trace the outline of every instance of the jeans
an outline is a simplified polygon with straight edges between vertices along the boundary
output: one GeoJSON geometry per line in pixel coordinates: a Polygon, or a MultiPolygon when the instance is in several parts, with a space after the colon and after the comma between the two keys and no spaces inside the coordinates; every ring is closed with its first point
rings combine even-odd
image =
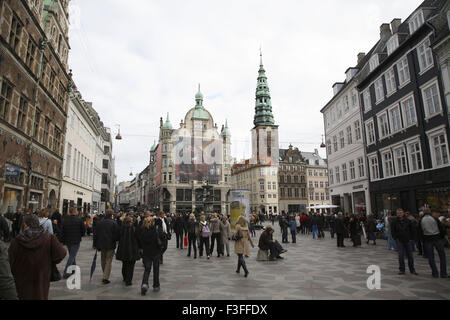
{"type": "Polygon", "coordinates": [[[145,269],[142,282],[142,285],[146,284],[147,286],[148,284],[149,278],[152,266],[153,264],[153,288],[157,288],[160,287],[159,276],[160,257],[158,254],[157,256],[151,257],[143,257],[143,261],[145,269]]]}
{"type": "Polygon", "coordinates": [[[68,250],[69,254],[69,257],[64,270],[64,275],[67,274],[67,270],[69,266],[74,265],[76,265],[76,261],[75,261],[77,253],[80,247],[80,243],[76,244],[67,245],[68,250]]]}
{"type": "Polygon", "coordinates": [[[296,243],[296,230],[292,231],[291,229],[292,243],[296,243]]]}
{"type": "Polygon", "coordinates": [[[209,237],[200,237],[199,252],[199,256],[203,256],[203,248],[205,247],[207,257],[208,256],[210,256],[209,237]]]}
{"type": "Polygon", "coordinates": [[[410,242],[406,243],[397,242],[398,255],[399,263],[399,268],[400,272],[405,272],[405,261],[404,263],[405,256],[405,252],[407,256],[409,271],[411,272],[415,272],[414,263],[413,253],[411,244],[410,242]]]}
{"type": "Polygon", "coordinates": [[[430,267],[431,267],[433,276],[438,276],[438,272],[435,261],[434,256],[434,249],[435,247],[439,255],[440,265],[440,276],[446,276],[447,274],[446,258],[444,245],[442,239],[437,239],[435,240],[427,240],[423,242],[424,251],[428,259],[430,267]]]}
{"type": "Polygon", "coordinates": [[[282,242],[284,243],[288,243],[288,232],[287,228],[283,228],[282,231],[282,242]]]}
{"type": "Polygon", "coordinates": [[[317,225],[313,225],[312,228],[313,238],[314,240],[317,233],[317,238],[319,237],[318,228],[318,226],[317,225]]]}
{"type": "Polygon", "coordinates": [[[135,261],[123,261],[122,264],[122,273],[123,279],[126,283],[127,284],[131,284],[133,277],[135,265],[135,261]]]}
{"type": "Polygon", "coordinates": [[[188,236],[189,243],[188,250],[188,256],[192,255],[191,254],[191,250],[193,246],[194,249],[194,257],[197,257],[197,237],[193,234],[189,233],[188,236]]]}
{"type": "Polygon", "coordinates": [[[183,232],[179,233],[177,231],[176,236],[176,247],[179,248],[183,249],[183,232]]]}
{"type": "Polygon", "coordinates": [[[330,234],[331,238],[334,238],[334,233],[335,235],[334,228],[335,227],[330,226],[330,234]]]}
{"type": "Polygon", "coordinates": [[[386,234],[388,243],[388,249],[390,249],[392,248],[397,251],[398,249],[397,250],[397,245],[396,241],[392,238],[392,235],[390,230],[388,230],[387,232],[386,230],[386,234]]]}
{"type": "Polygon", "coordinates": [[[210,251],[209,251],[211,256],[214,250],[214,246],[217,241],[217,250],[218,256],[221,254],[223,254],[221,246],[221,233],[212,233],[211,240],[210,251]]]}

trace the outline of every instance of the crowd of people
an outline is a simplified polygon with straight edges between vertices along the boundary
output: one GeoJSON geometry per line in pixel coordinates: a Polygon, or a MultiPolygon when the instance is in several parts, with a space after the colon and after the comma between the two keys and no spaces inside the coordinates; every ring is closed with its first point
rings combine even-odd
{"type": "Polygon", "coordinates": [[[0,216],[0,299],[48,299],[50,282],[69,278],[72,274],[69,267],[75,264],[81,241],[87,236],[92,236],[92,248],[101,254],[102,284],[109,285],[114,257],[122,263],[122,276],[125,286],[132,286],[136,261],[142,260],[145,269],[141,280],[141,294],[145,295],[149,289],[149,278],[153,268],[153,291],[160,291],[159,270],[164,261],[164,256],[173,233],[177,249],[187,249],[187,257],[210,259],[216,252],[218,260],[226,254],[230,258],[230,243],[234,242],[234,252],[237,256],[237,274],[243,269],[245,278],[249,273],[245,259],[250,256],[250,246],[255,247],[256,228],[260,225],[264,229],[258,240],[258,249],[269,252],[269,261],[284,259],[281,255],[288,251],[281,245],[289,242],[296,243],[298,234],[324,240],[326,230],[330,231],[330,238],[337,237],[337,247],[344,247],[344,239],[349,238],[355,247],[361,246],[362,234],[368,243],[375,245],[381,230],[385,232],[388,248],[398,252],[399,275],[405,274],[405,255],[408,260],[409,271],[416,276],[413,253],[417,248],[418,254],[428,259],[433,277],[447,278],[446,260],[444,245],[448,245],[449,220],[425,208],[417,217],[399,208],[395,214],[391,213],[384,219],[382,229],[378,217],[371,215],[345,215],[341,212],[325,214],[317,213],[283,213],[279,216],[258,214],[252,214],[248,220],[243,216],[239,217],[233,232],[229,216],[214,213],[209,215],[188,213],[166,214],[149,212],[115,212],[109,209],[105,214],[80,214],[77,208],[71,207],[68,215],[62,216],[57,210],[50,216],[47,209],[34,212],[18,210],[16,214],[7,218],[0,216]],[[282,244],[273,238],[276,219],[280,228],[282,244]],[[57,266],[67,255],[67,261],[60,277],[57,266]],[[438,252],[440,263],[439,272],[435,263],[434,248],[438,252]],[[267,220],[273,224],[261,225],[267,220]]]}

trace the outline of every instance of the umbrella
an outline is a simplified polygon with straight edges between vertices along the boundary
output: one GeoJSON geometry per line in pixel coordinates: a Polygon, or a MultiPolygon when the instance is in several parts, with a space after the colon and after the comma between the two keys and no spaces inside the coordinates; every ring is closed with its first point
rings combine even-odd
{"type": "Polygon", "coordinates": [[[93,260],[91,267],[90,278],[91,281],[92,279],[92,277],[96,267],[97,254],[97,250],[96,250],[93,260]]]}

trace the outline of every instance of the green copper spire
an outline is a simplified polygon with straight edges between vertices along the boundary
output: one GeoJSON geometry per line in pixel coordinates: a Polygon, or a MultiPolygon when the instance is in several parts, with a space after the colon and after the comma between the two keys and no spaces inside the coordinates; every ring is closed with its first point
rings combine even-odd
{"type": "Polygon", "coordinates": [[[203,105],[203,95],[200,90],[200,83],[198,86],[198,92],[195,97],[196,103],[195,110],[192,116],[193,119],[206,120],[210,119],[209,118],[208,114],[204,108],[203,105]]]}
{"type": "Polygon", "coordinates": [[[172,130],[172,126],[169,119],[169,113],[167,113],[167,116],[166,121],[163,126],[162,129],[171,130],[172,130]]]}
{"type": "Polygon", "coordinates": [[[262,59],[262,51],[260,51],[260,66],[256,92],[256,101],[254,121],[254,126],[270,125],[274,125],[275,123],[272,111],[270,92],[267,81],[267,77],[266,77],[262,59]]]}
{"type": "Polygon", "coordinates": [[[226,119],[226,123],[222,130],[221,135],[224,136],[231,136],[230,130],[229,130],[227,121],[226,119]]]}
{"type": "Polygon", "coordinates": [[[152,146],[150,151],[152,152],[155,151],[156,147],[157,147],[156,140],[154,140],[154,142],[153,146],[152,146]]]}

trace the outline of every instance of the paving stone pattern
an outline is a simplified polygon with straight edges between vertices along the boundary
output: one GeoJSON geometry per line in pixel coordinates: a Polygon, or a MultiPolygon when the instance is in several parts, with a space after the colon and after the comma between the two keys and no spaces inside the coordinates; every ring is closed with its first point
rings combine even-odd
{"type": "MultiPolygon", "coordinates": [[[[377,245],[366,245],[364,241],[362,247],[354,248],[349,240],[345,240],[346,248],[336,248],[336,239],[331,239],[328,232],[325,239],[313,240],[311,235],[298,235],[296,244],[283,244],[288,251],[283,255],[286,259],[273,262],[260,262],[256,261],[258,239],[261,232],[257,230],[257,235],[254,240],[256,247],[251,250],[251,256],[246,260],[250,275],[245,279],[242,272],[236,275],[237,257],[232,249],[230,257],[217,258],[215,253],[209,261],[204,257],[196,259],[187,257],[187,249],[176,249],[175,236],[169,243],[169,247],[164,256],[164,263],[160,269],[161,290],[155,293],[150,289],[145,297],[140,295],[140,286],[144,269],[141,261],[137,261],[132,286],[126,287],[122,280],[121,269],[122,263],[114,258],[111,276],[111,283],[107,285],[102,284],[102,274],[99,254],[96,269],[92,281],[89,280],[91,264],[95,252],[92,248],[92,237],[84,237],[76,260],[81,269],[81,290],[68,290],[65,279],[51,284],[49,299],[56,300],[227,300],[313,300],[321,299],[334,300],[407,300],[450,299],[450,279],[433,279],[427,260],[415,253],[415,265],[419,276],[414,276],[407,273],[403,277],[398,275],[398,261],[396,252],[387,250],[386,240],[377,240],[377,245]],[[378,265],[381,270],[381,290],[368,290],[366,283],[369,276],[366,272],[368,265],[378,265]]],[[[281,242],[279,226],[275,225],[275,238],[281,242]]],[[[447,264],[450,267],[450,251],[446,250],[447,264]]],[[[68,257],[57,267],[62,271],[68,257]]],[[[436,261],[439,269],[439,263],[436,252],[436,261]]],[[[150,288],[152,283],[152,273],[150,279],[150,288]]]]}

